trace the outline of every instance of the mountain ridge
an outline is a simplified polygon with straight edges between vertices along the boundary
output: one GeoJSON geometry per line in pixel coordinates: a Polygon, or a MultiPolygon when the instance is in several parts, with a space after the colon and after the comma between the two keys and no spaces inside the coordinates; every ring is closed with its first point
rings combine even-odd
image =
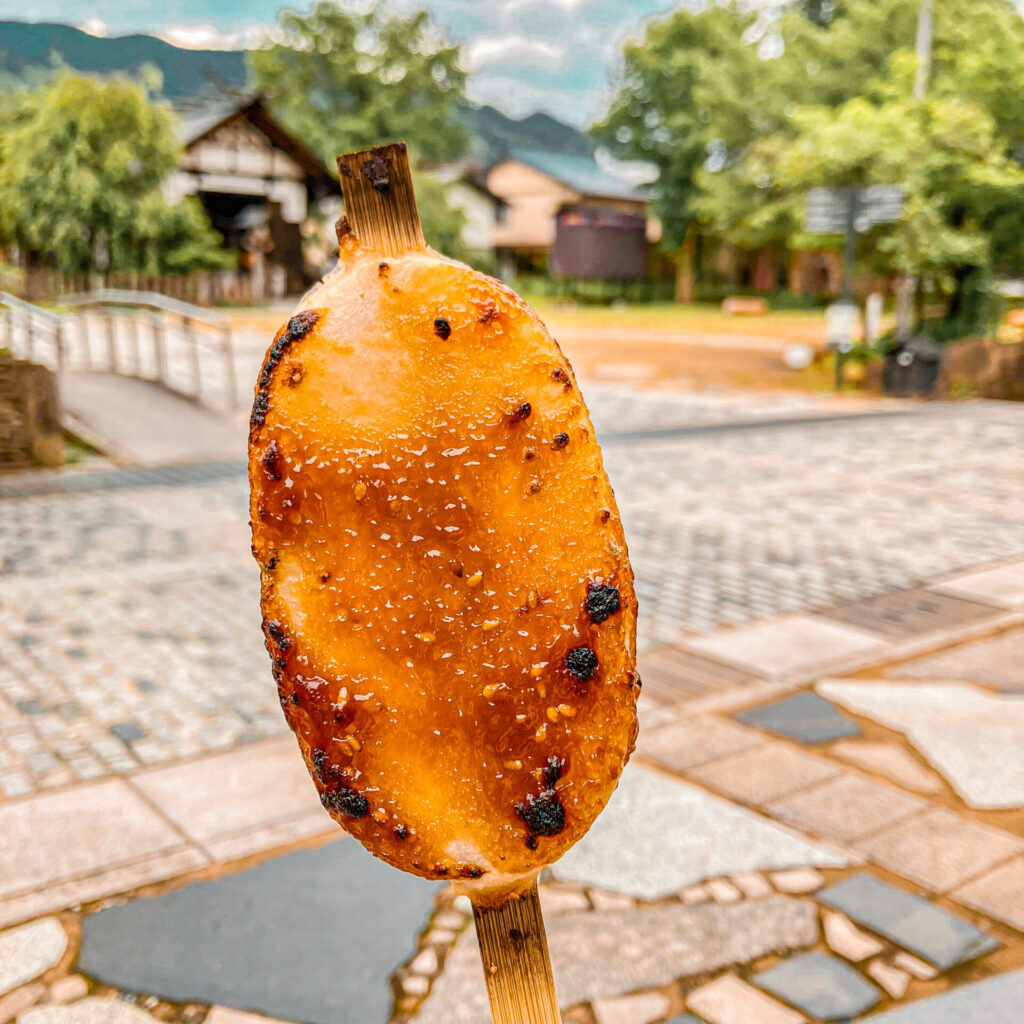
{"type": "MultiPolygon", "coordinates": [[[[178,105],[246,89],[245,50],[184,49],[149,34],[108,37],[94,36],[72,26],[55,22],[28,22],[5,20],[0,21],[0,72],[19,79],[32,69],[48,69],[60,62],[79,72],[103,75],[117,73],[138,75],[146,64],[156,67],[163,75],[163,97],[178,105]]],[[[541,111],[515,120],[491,105],[466,104],[459,105],[458,118],[471,137],[470,160],[485,166],[503,159],[512,149],[534,149],[573,155],[592,155],[592,146],[586,134],[541,111]]]]}

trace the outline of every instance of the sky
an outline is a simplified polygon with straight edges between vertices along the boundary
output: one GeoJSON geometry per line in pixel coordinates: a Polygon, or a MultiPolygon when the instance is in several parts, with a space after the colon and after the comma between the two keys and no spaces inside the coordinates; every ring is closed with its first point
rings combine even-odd
{"type": "MultiPolygon", "coordinates": [[[[638,31],[645,19],[679,6],[679,0],[392,0],[395,7],[426,7],[449,37],[464,44],[465,63],[470,72],[469,93],[474,101],[492,104],[515,118],[540,110],[582,127],[601,114],[610,94],[610,83],[624,39],[638,31]]],[[[27,19],[24,0],[0,0],[0,19],[65,22],[110,36],[139,32],[156,35],[176,44],[197,47],[236,48],[254,44],[273,23],[282,4],[273,0],[83,0],[34,0],[27,19]]],[[[307,10],[306,2],[288,6],[307,10]]],[[[359,0],[341,0],[342,7],[359,0]]]]}

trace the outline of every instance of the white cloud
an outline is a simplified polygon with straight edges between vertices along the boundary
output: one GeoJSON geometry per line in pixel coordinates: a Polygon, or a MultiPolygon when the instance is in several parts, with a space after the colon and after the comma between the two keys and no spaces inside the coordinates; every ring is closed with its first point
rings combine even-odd
{"type": "Polygon", "coordinates": [[[107,24],[103,19],[93,16],[78,26],[80,30],[93,36],[104,37],[107,35],[107,24]]]}
{"type": "Polygon", "coordinates": [[[251,22],[241,25],[229,32],[222,31],[213,23],[190,23],[165,25],[156,33],[159,37],[176,46],[193,49],[222,49],[226,50],[251,48],[259,44],[267,33],[268,25],[251,22]]]}
{"type": "Polygon", "coordinates": [[[464,52],[468,66],[474,70],[496,63],[509,63],[548,64],[563,60],[566,55],[565,47],[540,39],[532,39],[522,35],[502,36],[481,36],[473,37],[466,45],[464,52]]]}

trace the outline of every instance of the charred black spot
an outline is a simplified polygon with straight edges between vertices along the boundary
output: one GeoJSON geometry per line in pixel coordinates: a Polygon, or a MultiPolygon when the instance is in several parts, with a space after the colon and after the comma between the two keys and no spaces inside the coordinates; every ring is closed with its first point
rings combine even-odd
{"type": "Polygon", "coordinates": [[[565,826],[565,815],[564,808],[556,794],[546,792],[537,797],[528,797],[526,802],[516,805],[516,812],[534,835],[552,836],[561,832],[565,826]]]}
{"type": "Polygon", "coordinates": [[[383,194],[390,192],[391,182],[390,164],[381,152],[375,152],[361,166],[362,172],[375,190],[383,194]]]}
{"type": "Polygon", "coordinates": [[[291,705],[296,706],[300,706],[302,701],[301,700],[301,696],[298,691],[293,691],[290,695],[290,701],[291,705]]]}
{"type": "Polygon", "coordinates": [[[331,572],[320,573],[320,582],[325,585],[331,578],[331,572]]]}
{"type": "Polygon", "coordinates": [[[531,850],[536,850],[538,845],[538,836],[532,833],[527,836],[526,843],[527,847],[531,850]]]}
{"type": "Polygon", "coordinates": [[[488,324],[495,320],[498,316],[499,312],[495,303],[489,298],[482,306],[480,315],[477,321],[482,324],[488,324]]]}
{"type": "Polygon", "coordinates": [[[568,374],[563,368],[556,368],[552,373],[552,378],[563,384],[564,390],[569,390],[573,386],[568,374]]]}
{"type": "Polygon", "coordinates": [[[600,520],[603,525],[608,522],[611,516],[611,511],[608,509],[602,509],[600,516],[600,520]]]}
{"type": "Polygon", "coordinates": [[[384,276],[388,272],[389,268],[389,264],[383,261],[379,263],[378,272],[379,276],[384,276]]]}
{"type": "Polygon", "coordinates": [[[274,663],[277,667],[283,671],[287,668],[288,664],[287,659],[281,658],[275,658],[274,663]]]}
{"type": "Polygon", "coordinates": [[[514,424],[522,421],[526,419],[531,415],[532,409],[531,403],[527,402],[521,402],[509,415],[510,422],[514,424]]]}
{"type": "Polygon", "coordinates": [[[324,807],[330,812],[339,812],[354,819],[361,819],[368,813],[369,804],[364,796],[347,786],[342,785],[334,789],[324,792],[321,796],[321,801],[324,807]]]}
{"type": "Polygon", "coordinates": [[[565,760],[553,754],[548,760],[542,770],[543,783],[546,790],[552,790],[561,777],[563,771],[565,766],[565,760]]]}
{"type": "Polygon", "coordinates": [[[277,442],[271,441],[264,453],[262,460],[265,472],[270,479],[277,481],[282,480],[282,474],[280,465],[281,455],[277,442]]]}
{"type": "Polygon", "coordinates": [[[443,340],[447,340],[451,334],[451,327],[449,321],[443,317],[439,317],[434,320],[433,326],[435,334],[443,340]]]}
{"type": "Polygon", "coordinates": [[[310,755],[314,773],[317,779],[324,782],[325,776],[324,770],[327,759],[327,752],[322,748],[315,748],[310,755]]]}
{"type": "Polygon", "coordinates": [[[266,632],[280,650],[285,651],[291,647],[291,640],[284,631],[280,622],[276,620],[269,620],[265,622],[266,632]]]}
{"type": "Polygon", "coordinates": [[[467,865],[461,865],[458,870],[459,877],[475,879],[481,877],[483,874],[483,870],[478,867],[467,865]]]}
{"type": "Polygon", "coordinates": [[[583,645],[570,649],[565,658],[565,667],[573,676],[582,681],[588,680],[596,673],[598,666],[598,662],[595,652],[589,647],[583,645]]]}
{"type": "Polygon", "coordinates": [[[513,945],[521,945],[525,938],[524,933],[519,929],[514,927],[509,929],[509,938],[513,945]]]}
{"type": "Polygon", "coordinates": [[[442,865],[435,865],[434,870],[435,874],[443,877],[449,875],[449,867],[442,865]]]}
{"type": "Polygon", "coordinates": [[[259,377],[250,425],[252,430],[264,425],[269,406],[269,397],[267,393],[273,378],[274,372],[291,344],[305,337],[312,329],[320,318],[320,313],[315,310],[306,310],[290,318],[284,329],[278,334],[268,352],[259,377]]]}
{"type": "Polygon", "coordinates": [[[403,841],[409,837],[409,829],[404,824],[400,824],[393,827],[393,833],[396,839],[400,841],[403,841]]]}
{"type": "Polygon", "coordinates": [[[534,494],[538,493],[541,489],[541,484],[539,480],[532,480],[529,486],[529,493],[534,494]]]}
{"type": "Polygon", "coordinates": [[[568,444],[570,439],[568,434],[564,432],[561,432],[553,436],[552,442],[555,449],[564,449],[568,444]]]}
{"type": "Polygon", "coordinates": [[[265,567],[266,571],[271,572],[275,570],[278,564],[279,560],[278,555],[273,555],[267,562],[265,567]]]}
{"type": "Polygon", "coordinates": [[[593,623],[602,623],[620,610],[621,602],[618,588],[609,584],[590,584],[585,602],[586,613],[593,623]]]}
{"type": "Polygon", "coordinates": [[[537,450],[532,447],[528,447],[524,449],[524,457],[527,461],[531,460],[535,458],[537,454],[537,450]]]}
{"type": "Polygon", "coordinates": [[[279,702],[282,708],[286,710],[289,699],[287,694],[279,694],[279,702]]]}

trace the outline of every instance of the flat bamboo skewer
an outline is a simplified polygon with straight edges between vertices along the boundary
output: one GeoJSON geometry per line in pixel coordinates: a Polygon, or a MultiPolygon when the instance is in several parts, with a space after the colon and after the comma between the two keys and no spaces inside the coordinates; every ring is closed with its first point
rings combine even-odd
{"type": "MultiPolygon", "coordinates": [[[[494,1024],[561,1024],[535,878],[525,888],[520,885],[502,892],[464,887],[473,902],[474,917],[494,1024]]],[[[426,247],[417,208],[406,144],[399,142],[337,157],[348,227],[362,244],[392,258],[426,247]]]]}

